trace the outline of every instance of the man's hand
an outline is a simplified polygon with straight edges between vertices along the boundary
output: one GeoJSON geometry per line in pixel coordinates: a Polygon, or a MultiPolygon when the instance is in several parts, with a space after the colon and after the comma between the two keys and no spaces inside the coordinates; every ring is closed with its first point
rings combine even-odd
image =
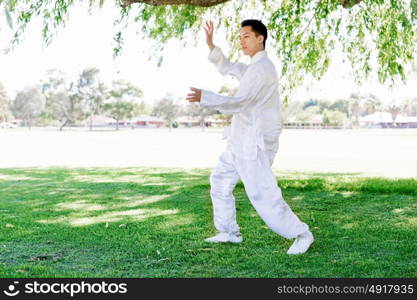
{"type": "Polygon", "coordinates": [[[215,46],[213,42],[214,29],[213,22],[211,21],[206,21],[206,26],[204,29],[206,33],[206,42],[211,52],[215,46]]]}
{"type": "Polygon", "coordinates": [[[190,89],[194,92],[187,94],[187,96],[186,100],[190,102],[200,102],[201,100],[201,93],[202,95],[201,89],[199,89],[191,87],[190,89]]]}

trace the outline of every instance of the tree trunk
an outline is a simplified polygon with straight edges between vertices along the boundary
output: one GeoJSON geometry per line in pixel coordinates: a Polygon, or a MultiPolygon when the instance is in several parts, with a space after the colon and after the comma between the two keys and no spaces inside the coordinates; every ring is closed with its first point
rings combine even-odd
{"type": "Polygon", "coordinates": [[[65,121],[61,126],[59,130],[60,131],[62,131],[65,126],[67,125],[68,121],[68,119],[65,120],[65,121]]]}
{"type": "Polygon", "coordinates": [[[355,114],[354,124],[357,126],[359,125],[359,115],[360,114],[356,113],[355,114]]]}
{"type": "Polygon", "coordinates": [[[398,113],[396,112],[392,113],[391,114],[391,115],[393,123],[393,127],[396,127],[397,126],[396,121],[396,117],[397,119],[398,113]]]}
{"type": "Polygon", "coordinates": [[[92,131],[93,123],[93,114],[90,114],[90,123],[89,130],[92,131]]]}
{"type": "Polygon", "coordinates": [[[201,113],[200,116],[200,125],[203,133],[205,130],[205,118],[204,113],[201,113]]]}
{"type": "Polygon", "coordinates": [[[120,120],[116,119],[116,131],[120,130],[119,129],[119,121],[120,120]]]}

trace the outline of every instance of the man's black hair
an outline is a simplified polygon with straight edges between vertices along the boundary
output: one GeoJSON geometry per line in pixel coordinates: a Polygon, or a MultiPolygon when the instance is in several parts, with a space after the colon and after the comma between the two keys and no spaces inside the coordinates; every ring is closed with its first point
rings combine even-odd
{"type": "Polygon", "coordinates": [[[255,32],[256,36],[261,35],[263,35],[264,39],[263,44],[265,50],[265,48],[267,37],[268,35],[266,26],[262,23],[262,21],[254,19],[248,19],[241,22],[241,27],[247,26],[251,26],[253,31],[255,32]]]}

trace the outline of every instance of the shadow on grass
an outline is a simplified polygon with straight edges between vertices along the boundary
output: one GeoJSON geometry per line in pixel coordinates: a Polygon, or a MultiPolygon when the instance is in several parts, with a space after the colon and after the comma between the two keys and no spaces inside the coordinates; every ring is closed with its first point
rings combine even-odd
{"type": "Polygon", "coordinates": [[[414,238],[417,232],[416,198],[417,182],[412,179],[393,180],[389,179],[348,177],[344,174],[325,174],[308,179],[283,178],[278,181],[286,200],[301,219],[309,224],[316,237],[315,245],[305,256],[289,257],[284,253],[291,243],[268,230],[249,203],[242,184],[238,184],[234,193],[237,203],[237,215],[245,241],[238,245],[208,245],[203,242],[204,238],[214,233],[208,180],[209,170],[152,169],[147,168],[101,169],[0,169],[0,213],[2,222],[0,268],[1,273],[10,277],[75,277],[79,276],[102,277],[341,277],[416,277],[416,251],[414,238]]]}

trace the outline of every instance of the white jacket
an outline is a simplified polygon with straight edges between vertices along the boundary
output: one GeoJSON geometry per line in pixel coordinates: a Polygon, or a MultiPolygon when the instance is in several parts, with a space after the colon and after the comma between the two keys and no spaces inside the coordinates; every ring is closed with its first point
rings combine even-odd
{"type": "Polygon", "coordinates": [[[240,80],[240,85],[237,93],[233,96],[223,96],[207,90],[202,90],[201,105],[216,109],[225,114],[233,114],[230,130],[226,135],[228,140],[228,150],[237,155],[250,159],[256,159],[258,147],[262,150],[277,152],[279,136],[281,131],[281,103],[278,90],[278,77],[274,66],[272,62],[268,57],[266,51],[262,51],[258,52],[252,57],[249,65],[241,63],[231,63],[225,56],[220,48],[216,47],[209,53],[208,58],[217,68],[220,73],[225,76],[229,74],[240,80]]]}

